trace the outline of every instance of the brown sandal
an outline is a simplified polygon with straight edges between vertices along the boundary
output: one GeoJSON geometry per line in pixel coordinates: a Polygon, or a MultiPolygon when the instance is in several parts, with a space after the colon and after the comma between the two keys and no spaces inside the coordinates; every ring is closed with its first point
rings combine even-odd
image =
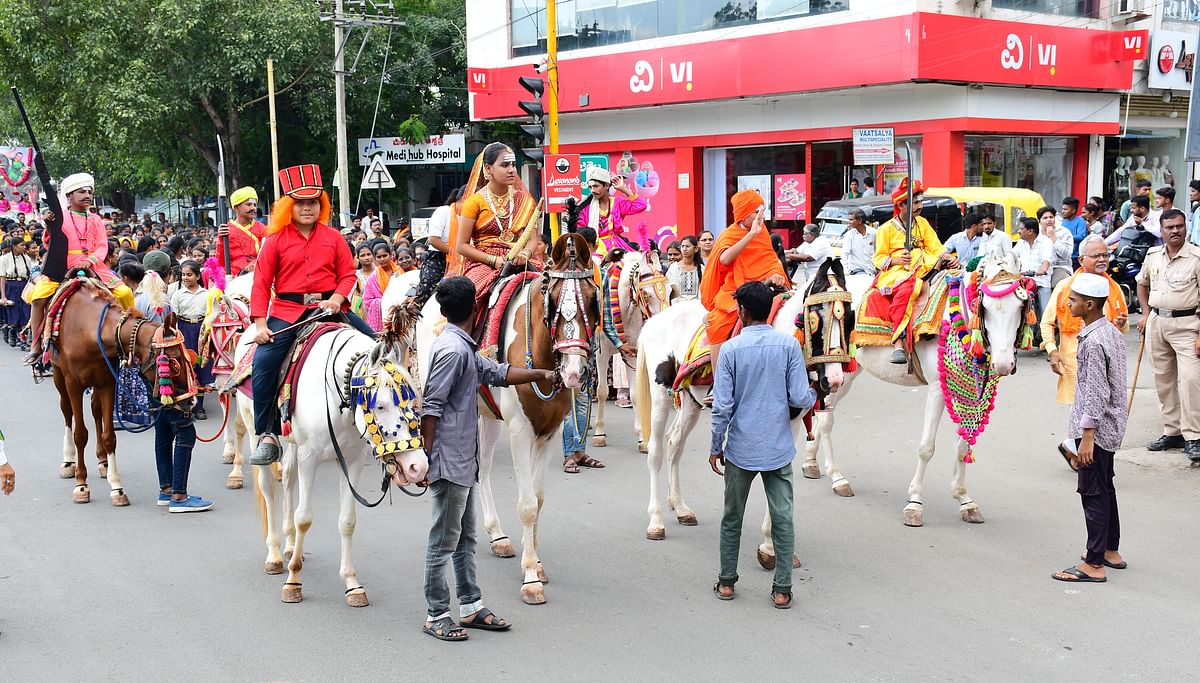
{"type": "Polygon", "coordinates": [[[573,457],[568,457],[564,459],[563,468],[563,472],[571,474],[578,474],[580,471],[578,464],[573,457]]]}
{"type": "Polygon", "coordinates": [[[585,453],[577,453],[574,458],[574,462],[579,466],[587,468],[599,469],[605,467],[604,463],[596,459],[589,456],[585,453]],[[578,457],[582,454],[582,458],[578,457]]]}

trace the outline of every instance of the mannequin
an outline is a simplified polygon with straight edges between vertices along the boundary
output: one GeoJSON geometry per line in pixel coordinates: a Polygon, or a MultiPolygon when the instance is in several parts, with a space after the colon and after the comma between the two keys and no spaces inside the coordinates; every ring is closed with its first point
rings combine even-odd
{"type": "Polygon", "coordinates": [[[1150,159],[1149,170],[1152,184],[1155,190],[1156,190],[1164,185],[1162,171],[1160,167],[1160,161],[1158,157],[1153,157],[1150,159]]]}
{"type": "MultiPolygon", "coordinates": [[[[1146,157],[1143,155],[1139,155],[1135,157],[1135,164],[1132,176],[1135,183],[1138,180],[1153,180],[1152,175],[1150,170],[1146,168],[1146,157]]],[[[1131,188],[1131,194],[1134,189],[1136,188],[1131,188]]]]}
{"type": "Polygon", "coordinates": [[[1163,184],[1166,186],[1175,187],[1175,182],[1173,174],[1170,168],[1170,157],[1166,155],[1162,155],[1162,162],[1161,171],[1163,178],[1163,184]]]}
{"type": "Polygon", "coordinates": [[[1127,157],[1117,157],[1115,166],[1112,172],[1109,185],[1111,196],[1117,201],[1118,205],[1128,198],[1129,176],[1127,157]]]}

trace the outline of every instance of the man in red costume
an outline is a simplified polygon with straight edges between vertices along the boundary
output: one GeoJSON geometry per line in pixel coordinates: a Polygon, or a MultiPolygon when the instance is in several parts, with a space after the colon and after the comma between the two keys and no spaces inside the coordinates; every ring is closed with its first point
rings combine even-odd
{"type": "Polygon", "coordinates": [[[225,262],[224,245],[224,237],[228,236],[230,256],[230,277],[235,277],[254,261],[258,254],[264,233],[264,227],[256,221],[258,197],[254,188],[247,186],[234,191],[229,198],[234,211],[234,219],[218,228],[218,239],[215,254],[218,263],[223,267],[225,262]]]}
{"type": "Polygon", "coordinates": [[[737,288],[746,282],[757,281],[779,288],[787,287],[787,278],[781,262],[774,250],[764,222],[764,199],[754,190],[742,190],[731,197],[734,223],[721,232],[714,245],[704,271],[701,286],[701,301],[709,312],[707,334],[709,340],[711,363],[715,369],[720,345],[728,340],[738,319],[738,305],[734,297],[737,288]]]}
{"type": "Polygon", "coordinates": [[[331,211],[329,196],[323,191],[320,170],[316,165],[308,164],[284,169],[279,174],[284,196],[275,204],[255,269],[250,314],[254,321],[258,346],[253,361],[254,422],[258,445],[250,460],[254,465],[266,465],[278,460],[280,451],[278,438],[280,423],[276,402],[276,394],[279,370],[299,331],[294,328],[281,331],[304,319],[328,315],[338,316],[362,332],[373,337],[375,333],[362,319],[350,312],[348,300],[356,281],[354,258],[339,231],[327,225],[331,211]]]}

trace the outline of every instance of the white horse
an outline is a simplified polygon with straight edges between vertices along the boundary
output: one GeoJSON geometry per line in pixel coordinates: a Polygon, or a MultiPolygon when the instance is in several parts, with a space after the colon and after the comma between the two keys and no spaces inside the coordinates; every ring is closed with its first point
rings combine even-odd
{"type": "MultiPolygon", "coordinates": [[[[218,300],[206,317],[205,325],[209,332],[207,337],[208,355],[212,362],[214,385],[219,388],[225,385],[233,369],[235,352],[239,337],[250,325],[249,306],[253,285],[253,273],[247,272],[227,281],[223,296],[218,300]]],[[[252,433],[252,421],[246,422],[243,413],[239,408],[238,392],[232,391],[224,395],[224,425],[222,463],[233,466],[227,477],[226,486],[230,489],[241,489],[244,484],[243,464],[244,460],[243,444],[247,435],[252,433]]]]}
{"type": "MultiPolygon", "coordinates": [[[[686,440],[698,421],[704,401],[711,390],[711,386],[691,386],[681,395],[677,411],[670,389],[679,367],[684,363],[692,337],[706,319],[707,311],[699,301],[680,302],[648,321],[642,330],[637,360],[636,386],[638,418],[649,445],[647,462],[650,478],[650,497],[647,512],[650,518],[645,537],[651,540],[663,540],[666,535],[659,494],[659,477],[665,454],[669,461],[667,503],[681,525],[690,526],[698,524],[695,513],[684,502],[680,486],[679,465],[686,440]],[[668,425],[668,420],[673,414],[675,419],[668,425]]],[[[788,300],[782,304],[774,320],[773,328],[790,335],[794,332],[796,316],[803,310],[806,289],[799,285],[788,300]]],[[[844,381],[841,363],[827,363],[821,369],[831,391],[837,391],[844,381]]],[[[792,436],[798,447],[807,436],[803,418],[798,414],[791,422],[792,436]]]]}
{"type": "MultiPolygon", "coordinates": [[[[1025,288],[1019,286],[997,297],[985,286],[981,294],[982,328],[987,349],[991,359],[991,371],[1002,377],[1016,371],[1015,347],[1019,339],[1028,298],[1025,288]]],[[[937,429],[946,406],[938,381],[938,339],[922,339],[915,344],[914,352],[926,378],[930,380],[925,399],[925,411],[916,472],[909,486],[908,501],[904,509],[904,523],[909,526],[921,526],[923,522],[923,482],[927,465],[934,453],[937,429]]],[[[827,399],[825,410],[814,414],[813,441],[808,442],[803,472],[807,478],[818,478],[817,451],[824,451],[826,471],[833,477],[843,478],[835,459],[831,436],[836,406],[844,399],[858,372],[847,376],[841,391],[827,399]]],[[[869,373],[891,384],[915,387],[923,384],[908,372],[907,366],[890,363],[891,347],[867,346],[858,348],[857,361],[869,373]]],[[[1006,240],[992,244],[977,267],[984,283],[993,283],[999,279],[1012,282],[1020,279],[1020,266],[1006,240]]],[[[962,520],[971,523],[984,522],[978,504],[967,494],[965,453],[969,444],[959,436],[957,443],[957,459],[950,492],[959,503],[962,520]]],[[[852,279],[849,288],[854,295],[856,308],[865,289],[863,280],[856,282],[852,279]]],[[[949,306],[943,319],[949,320],[949,306]]]]}
{"type": "MultiPolygon", "coordinates": [[[[657,253],[631,250],[622,257],[620,275],[616,283],[623,331],[623,342],[636,345],[645,322],[670,306],[670,286],[662,272],[657,253]]],[[[613,358],[619,358],[632,373],[635,368],[602,331],[598,336],[597,377],[597,396],[594,413],[592,446],[607,447],[604,413],[609,390],[607,378],[607,371],[613,358]]],[[[639,433],[638,447],[641,452],[647,452],[645,442],[639,433]]],[[[609,306],[609,301],[600,301],[601,307],[609,306]]]]}
{"type": "MultiPolygon", "coordinates": [[[[544,482],[547,463],[558,455],[563,420],[572,408],[571,390],[580,390],[588,364],[590,340],[599,319],[599,291],[593,281],[588,247],[578,233],[566,233],[554,244],[546,275],[521,285],[504,317],[504,346],[499,358],[514,365],[556,370],[561,378],[561,387],[526,385],[491,389],[509,431],[509,441],[518,489],[517,511],[522,525],[522,600],[527,604],[546,603],[544,584],[548,580],[537,553],[537,525],[544,499],[544,482]]],[[[479,490],[483,512],[483,520],[493,554],[502,557],[514,557],[513,545],[501,528],[491,484],[491,469],[501,424],[480,401],[479,490]]],[[[435,298],[428,300],[416,329],[416,374],[422,378],[430,366],[430,348],[445,322],[435,298]]],[[[417,277],[410,275],[394,278],[383,298],[382,307],[386,319],[391,319],[395,308],[402,305],[417,277]]]]}
{"type": "MultiPolygon", "coordinates": [[[[312,497],[319,464],[336,460],[340,467],[329,469],[339,481],[341,552],[340,575],[344,583],[347,604],[356,608],[369,604],[352,561],[352,540],[356,525],[356,501],[360,474],[382,445],[385,456],[396,460],[395,466],[389,465],[394,483],[401,485],[423,481],[429,467],[424,449],[412,440],[420,435],[411,412],[419,401],[415,386],[400,360],[404,348],[377,342],[347,326],[316,339],[292,389],[296,397],[289,435],[281,437],[284,499],[280,510],[276,480],[270,467],[258,467],[256,483],[265,498],[266,574],[280,574],[286,557],[289,573],[282,590],[282,602],[293,603],[302,601],[300,574],[303,564],[305,537],[313,522],[312,497]],[[281,553],[279,522],[282,518],[288,553],[281,553]],[[358,399],[368,393],[375,395],[370,403],[358,399]]],[[[236,357],[241,358],[251,346],[255,331],[251,328],[240,339],[236,357]]],[[[245,424],[253,424],[251,401],[238,402],[245,424]]]]}

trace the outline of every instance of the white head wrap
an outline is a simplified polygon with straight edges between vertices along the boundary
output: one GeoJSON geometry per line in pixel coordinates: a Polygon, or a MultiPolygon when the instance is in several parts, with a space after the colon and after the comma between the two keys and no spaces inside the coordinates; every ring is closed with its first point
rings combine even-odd
{"type": "Polygon", "coordinates": [[[66,177],[61,181],[59,189],[61,193],[65,196],[75,191],[86,188],[90,188],[94,189],[95,183],[93,176],[87,173],[76,173],[66,177]]]}
{"type": "Polygon", "coordinates": [[[1109,284],[1106,278],[1100,275],[1089,273],[1080,273],[1075,276],[1072,282],[1071,287],[1072,291],[1085,296],[1097,298],[1107,298],[1109,291],[1109,284]]]}
{"type": "Polygon", "coordinates": [[[594,180],[607,184],[612,183],[612,177],[609,170],[599,166],[590,166],[587,172],[587,182],[590,182],[594,180]]]}

